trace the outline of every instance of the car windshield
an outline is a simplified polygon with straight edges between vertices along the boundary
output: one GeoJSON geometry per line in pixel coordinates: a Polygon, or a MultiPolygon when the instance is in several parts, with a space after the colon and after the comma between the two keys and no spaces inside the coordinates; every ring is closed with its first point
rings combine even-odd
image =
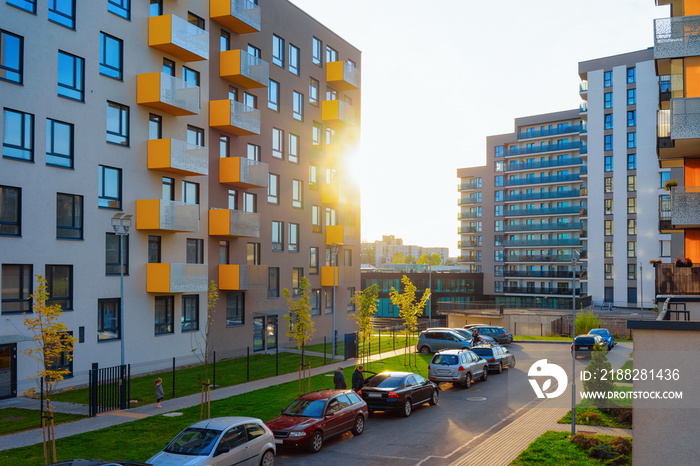
{"type": "Polygon", "coordinates": [[[378,374],[369,380],[366,386],[369,387],[374,387],[392,389],[400,387],[402,385],[404,378],[403,376],[393,376],[389,374],[378,374]]]}
{"type": "Polygon", "coordinates": [[[608,335],[608,331],[603,329],[599,329],[595,330],[591,330],[590,333],[599,335],[606,336],[608,335]]]}
{"type": "Polygon", "coordinates": [[[454,365],[458,364],[458,357],[453,354],[436,354],[433,359],[432,364],[445,365],[454,365]]]}
{"type": "Polygon", "coordinates": [[[297,399],[289,405],[283,414],[291,416],[313,417],[318,418],[322,417],[324,408],[327,400],[312,400],[297,399]]]}
{"type": "Polygon", "coordinates": [[[472,333],[467,330],[463,329],[455,329],[453,331],[459,334],[459,335],[468,339],[472,339],[473,337],[472,333]]]}
{"type": "Polygon", "coordinates": [[[181,432],[176,438],[167,445],[164,451],[170,453],[188,455],[204,456],[209,455],[211,451],[222,431],[218,430],[198,428],[192,428],[190,427],[181,432]]]}
{"type": "Polygon", "coordinates": [[[579,345],[594,345],[595,343],[595,338],[591,337],[580,337],[576,338],[576,344],[579,345]]]}
{"type": "Polygon", "coordinates": [[[492,352],[492,350],[488,348],[473,348],[472,351],[478,355],[481,356],[490,356],[492,352]]]}

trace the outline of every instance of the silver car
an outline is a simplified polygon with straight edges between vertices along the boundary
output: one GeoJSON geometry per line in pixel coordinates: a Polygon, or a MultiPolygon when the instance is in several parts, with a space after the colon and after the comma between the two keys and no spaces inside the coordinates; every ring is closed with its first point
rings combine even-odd
{"type": "Polygon", "coordinates": [[[488,377],[488,362],[470,350],[445,350],[434,355],[428,367],[429,380],[437,384],[444,382],[448,382],[460,385],[467,388],[471,386],[472,379],[479,377],[482,381],[486,381],[488,377]]]}
{"type": "Polygon", "coordinates": [[[273,466],[276,449],[273,435],[269,428],[259,419],[247,417],[220,417],[198,422],[188,427],[175,437],[163,450],[149,459],[147,463],[157,466],[228,466],[233,464],[244,466],[273,466]]]}

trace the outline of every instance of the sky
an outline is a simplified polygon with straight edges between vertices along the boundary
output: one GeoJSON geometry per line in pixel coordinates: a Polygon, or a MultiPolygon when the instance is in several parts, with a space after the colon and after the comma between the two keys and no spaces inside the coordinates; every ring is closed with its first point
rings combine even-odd
{"type": "Polygon", "coordinates": [[[389,234],[403,239],[405,244],[427,247],[449,247],[452,258],[458,255],[457,169],[485,164],[486,136],[514,132],[514,118],[577,108],[580,101],[578,67],[579,62],[653,47],[653,19],[669,16],[668,6],[657,7],[654,0],[441,0],[289,0],[363,52],[360,67],[362,76],[361,143],[355,170],[361,189],[362,241],[376,241],[389,234]]]}

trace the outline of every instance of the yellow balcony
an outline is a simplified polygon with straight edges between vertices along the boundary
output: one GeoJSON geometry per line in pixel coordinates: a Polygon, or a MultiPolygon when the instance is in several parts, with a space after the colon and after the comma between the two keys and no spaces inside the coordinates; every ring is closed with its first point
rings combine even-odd
{"type": "Polygon", "coordinates": [[[218,286],[220,290],[231,291],[252,291],[250,290],[262,291],[267,289],[268,273],[268,267],[259,265],[220,264],[218,267],[219,281],[218,286]]]}
{"type": "Polygon", "coordinates": [[[210,126],[219,129],[241,136],[257,134],[260,134],[260,111],[233,100],[214,100],[210,102],[209,112],[210,126]]]}
{"type": "Polygon", "coordinates": [[[321,278],[322,286],[328,286],[326,287],[334,286],[334,278],[335,280],[335,286],[353,286],[355,283],[355,272],[358,268],[343,266],[339,267],[327,266],[323,266],[321,269],[321,278]]]}
{"type": "Polygon", "coordinates": [[[191,84],[162,72],[153,72],[137,75],[137,103],[142,105],[160,110],[176,116],[191,115],[195,115],[199,113],[200,105],[200,89],[198,86],[191,84]]]}
{"type": "Polygon", "coordinates": [[[186,62],[208,60],[209,56],[209,34],[204,30],[175,15],[169,14],[149,18],[149,46],[171,55],[186,62]]]}
{"type": "Polygon", "coordinates": [[[253,237],[258,238],[260,235],[260,218],[258,213],[247,212],[229,209],[209,209],[209,235],[214,236],[247,237],[253,237]]]}
{"type": "Polygon", "coordinates": [[[158,230],[178,232],[199,232],[199,204],[190,204],[162,199],[140,199],[136,201],[136,230],[158,230]]]}
{"type": "Polygon", "coordinates": [[[321,199],[322,203],[331,204],[350,205],[355,203],[359,203],[359,193],[356,192],[350,184],[346,183],[341,184],[335,180],[334,182],[330,183],[321,184],[321,199]]]}
{"type": "Polygon", "coordinates": [[[186,176],[195,175],[208,175],[208,152],[206,148],[175,139],[155,139],[148,141],[148,169],[174,173],[186,176]]]}
{"type": "Polygon", "coordinates": [[[328,100],[322,102],[322,120],[327,123],[334,124],[338,124],[355,125],[355,113],[353,107],[349,104],[343,101],[337,100],[328,100]]]}
{"type": "Polygon", "coordinates": [[[238,34],[258,32],[261,30],[261,11],[260,7],[250,0],[210,0],[210,18],[222,24],[231,29],[238,34]]]}
{"type": "Polygon", "coordinates": [[[359,244],[359,239],[357,233],[359,231],[356,227],[341,225],[328,225],[326,228],[326,244],[329,245],[335,243],[347,245],[355,244],[359,244]]]}
{"type": "Polygon", "coordinates": [[[267,188],[268,184],[269,165],[267,164],[242,157],[227,157],[219,159],[219,182],[247,188],[267,188]]]}
{"type": "Polygon", "coordinates": [[[360,71],[353,65],[344,61],[337,61],[335,62],[329,62],[326,64],[327,74],[326,76],[328,84],[338,89],[345,90],[356,90],[360,88],[360,71]]]}
{"type": "Polygon", "coordinates": [[[246,88],[258,88],[267,87],[269,76],[269,67],[268,63],[250,54],[243,50],[238,49],[220,52],[220,77],[246,88]]]}
{"type": "Polygon", "coordinates": [[[208,288],[207,264],[166,263],[147,263],[147,293],[192,293],[207,292],[208,288]]]}

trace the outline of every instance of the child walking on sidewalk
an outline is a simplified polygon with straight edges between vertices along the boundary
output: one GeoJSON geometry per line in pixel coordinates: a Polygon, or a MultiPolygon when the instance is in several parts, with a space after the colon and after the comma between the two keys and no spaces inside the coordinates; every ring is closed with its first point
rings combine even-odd
{"type": "Polygon", "coordinates": [[[162,380],[161,378],[157,378],[154,383],[155,385],[155,390],[157,402],[156,405],[157,408],[162,408],[161,401],[163,400],[164,396],[164,391],[162,385],[162,380]]]}

